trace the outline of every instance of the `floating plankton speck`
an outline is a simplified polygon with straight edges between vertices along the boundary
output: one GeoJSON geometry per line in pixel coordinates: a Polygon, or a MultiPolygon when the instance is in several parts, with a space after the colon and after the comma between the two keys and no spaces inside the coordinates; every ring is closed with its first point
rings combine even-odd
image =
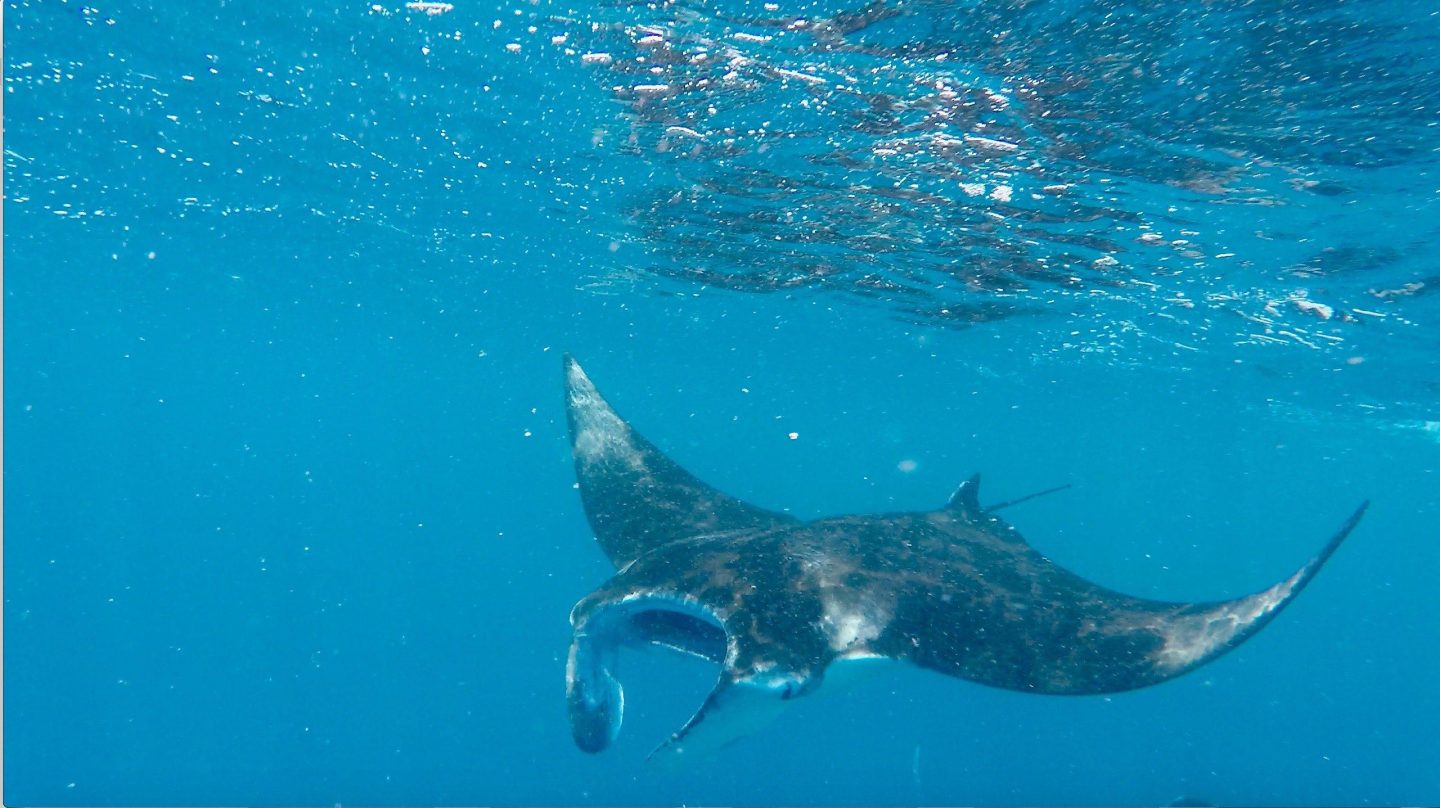
{"type": "Polygon", "coordinates": [[[453,4],[444,2],[431,2],[424,0],[413,2],[406,2],[405,9],[412,11],[421,12],[429,16],[438,16],[452,11],[454,7],[453,4]]]}

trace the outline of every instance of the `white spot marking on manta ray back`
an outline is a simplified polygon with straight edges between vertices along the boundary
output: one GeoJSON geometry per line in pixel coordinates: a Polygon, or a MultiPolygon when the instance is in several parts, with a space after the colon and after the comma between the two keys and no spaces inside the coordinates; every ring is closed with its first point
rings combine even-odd
{"type": "Polygon", "coordinates": [[[818,586],[822,609],[822,625],[832,650],[838,653],[852,652],[880,636],[888,625],[892,617],[892,610],[870,591],[845,587],[843,580],[848,570],[825,554],[817,553],[803,559],[803,568],[818,586]]]}
{"type": "Polygon", "coordinates": [[[1157,628],[1166,642],[1155,654],[1155,663],[1166,671],[1178,671],[1199,663],[1223,648],[1258,620],[1269,614],[1286,601],[1306,572],[1302,570],[1286,580],[1261,593],[1222,605],[1203,613],[1188,616],[1162,624],[1157,628]]]}
{"type": "Polygon", "coordinates": [[[832,650],[842,652],[875,639],[881,634],[889,620],[889,616],[877,614],[878,610],[864,608],[873,604],[864,603],[869,598],[860,598],[861,603],[852,603],[840,598],[825,596],[822,600],[825,626],[832,650]]]}

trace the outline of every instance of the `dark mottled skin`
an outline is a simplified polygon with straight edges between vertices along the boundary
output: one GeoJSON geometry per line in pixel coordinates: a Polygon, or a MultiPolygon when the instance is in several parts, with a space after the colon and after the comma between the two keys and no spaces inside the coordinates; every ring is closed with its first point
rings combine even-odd
{"type": "MultiPolygon", "coordinates": [[[[575,461],[583,506],[603,551],[619,567],[646,551],[676,539],[740,528],[766,528],[797,524],[793,517],[758,508],[714,489],[666,457],[644,437],[625,426],[626,440],[643,464],[589,459],[577,450],[575,461]]],[[[595,406],[605,406],[604,416],[614,415],[586,379],[584,391],[570,390],[571,407],[566,408],[572,435],[578,436],[582,428],[579,422],[595,412],[595,406]]],[[[567,359],[567,366],[578,372],[578,365],[567,359]]]]}
{"type": "Polygon", "coordinates": [[[574,618],[582,621],[590,610],[637,591],[690,596],[715,613],[738,646],[732,668],[742,677],[759,663],[817,675],[837,656],[822,630],[821,592],[828,587],[806,573],[804,559],[823,557],[842,572],[827,586],[850,592],[870,591],[893,605],[887,628],[866,646],[873,652],[988,685],[1026,691],[1061,694],[1102,693],[1136,688],[1170,678],[1189,669],[1158,671],[1151,655],[1164,644],[1156,629],[1168,617],[1208,606],[1147,601],[1101,588],[1061,568],[1025,544],[1017,533],[997,518],[955,511],[836,517],[780,530],[731,533],[677,540],[652,550],[579,603],[574,618]]]}
{"type": "Polygon", "coordinates": [[[814,688],[831,662],[844,655],[875,655],[905,660],[935,671],[1002,688],[1049,694],[1094,694],[1138,688],[1164,681],[1212,660],[1261,628],[1298,592],[1356,524],[1363,506],[1315,559],[1286,581],[1247,598],[1207,603],[1171,603],[1136,598],[1098,586],[1060,567],[1028,545],[1013,528],[978,505],[978,477],[961,486],[949,505],[935,512],[840,516],[802,523],[722,495],[673,463],[614,414],[573,361],[567,361],[572,429],[576,431],[576,465],[582,496],[598,539],[621,571],[577,605],[572,615],[579,643],[591,616],[639,595],[654,605],[629,618],[631,640],[671,645],[713,659],[720,655],[720,630],[673,611],[668,604],[682,602],[717,621],[729,641],[723,672],[732,681],[780,670],[814,688]],[[588,426],[606,426],[606,440],[578,437],[588,426]]]}

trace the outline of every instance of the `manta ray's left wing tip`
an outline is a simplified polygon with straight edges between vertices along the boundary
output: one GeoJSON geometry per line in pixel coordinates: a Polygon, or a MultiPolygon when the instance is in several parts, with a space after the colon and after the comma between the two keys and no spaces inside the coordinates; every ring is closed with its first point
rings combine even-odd
{"type": "Polygon", "coordinates": [[[589,384],[588,376],[573,355],[566,351],[562,356],[565,378],[567,389],[572,390],[579,384],[589,384]]]}
{"type": "Polygon", "coordinates": [[[711,487],[678,465],[632,427],[613,409],[572,355],[564,355],[566,407],[577,479],[584,507],[600,545],[619,569],[645,552],[667,542],[712,533],[744,529],[766,529],[795,523],[791,517],[761,509],[711,487]]]}

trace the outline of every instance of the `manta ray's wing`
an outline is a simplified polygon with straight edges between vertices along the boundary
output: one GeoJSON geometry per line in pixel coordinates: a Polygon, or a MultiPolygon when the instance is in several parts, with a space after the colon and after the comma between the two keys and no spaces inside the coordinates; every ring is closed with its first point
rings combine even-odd
{"type": "Polygon", "coordinates": [[[1159,683],[1201,666],[1240,644],[1274,618],[1308,583],[1358,523],[1366,508],[1362,503],[1319,554],[1292,575],[1261,592],[1231,600],[1203,603],[1174,603],[1135,598],[1092,583],[1061,568],[1027,545],[1015,530],[977,506],[978,479],[961,487],[945,510],[891,525],[905,534],[907,543],[919,546],[928,539],[935,550],[912,562],[913,574],[893,582],[895,599],[892,619],[872,647],[876,652],[948,674],[1007,689],[1053,694],[1089,694],[1122,691],[1159,683]]]}
{"type": "Polygon", "coordinates": [[[771,528],[796,523],[792,517],[756,507],[716,490],[676,464],[625,422],[607,403],[573,357],[565,357],[567,408],[578,484],[585,511],[602,549],[618,569],[644,553],[664,543],[698,535],[738,530],[771,528]]]}

